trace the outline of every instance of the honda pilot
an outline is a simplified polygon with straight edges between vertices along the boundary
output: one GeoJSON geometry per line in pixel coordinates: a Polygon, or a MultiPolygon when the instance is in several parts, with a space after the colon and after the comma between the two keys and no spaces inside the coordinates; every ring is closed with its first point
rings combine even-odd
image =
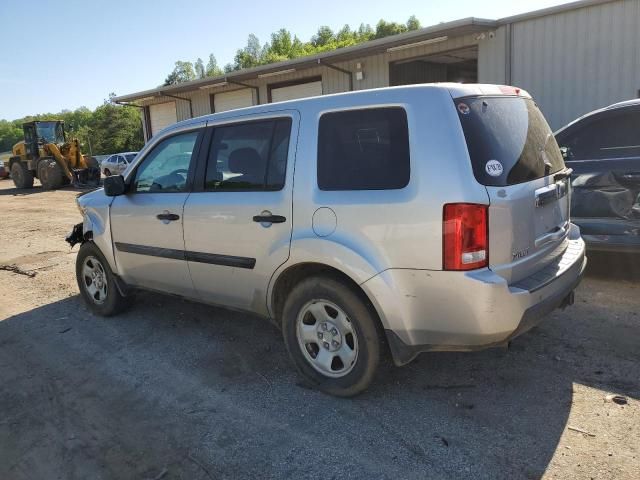
{"type": "Polygon", "coordinates": [[[77,199],[84,219],[67,238],[70,243],[80,243],[76,271],[80,292],[88,305],[97,315],[115,315],[129,305],[136,289],[147,289],[250,312],[269,318],[281,328],[288,353],[304,380],[322,391],[343,397],[358,394],[371,383],[382,356],[389,354],[397,366],[405,364],[424,351],[468,351],[502,345],[536,325],[548,312],[571,303],[587,261],[579,229],[570,222],[570,174],[554,137],[538,106],[526,92],[510,86],[438,84],[386,88],[269,104],[209,115],[177,123],[153,137],[122,176],[108,177],[102,188],[77,199]]]}

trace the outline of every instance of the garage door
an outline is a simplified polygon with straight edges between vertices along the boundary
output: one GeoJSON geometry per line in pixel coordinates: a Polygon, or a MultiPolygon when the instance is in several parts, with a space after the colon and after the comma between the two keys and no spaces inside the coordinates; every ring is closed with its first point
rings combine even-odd
{"type": "Polygon", "coordinates": [[[219,93],[214,95],[214,110],[216,113],[239,108],[247,107],[253,105],[253,89],[242,89],[229,92],[219,93]]]}
{"type": "Polygon", "coordinates": [[[276,102],[323,95],[322,94],[322,81],[314,81],[295,85],[271,89],[271,101],[276,102]]]}
{"type": "Polygon", "coordinates": [[[166,127],[177,122],[176,107],[175,102],[166,102],[168,103],[157,104],[149,106],[149,110],[152,136],[154,135],[166,127]]]}

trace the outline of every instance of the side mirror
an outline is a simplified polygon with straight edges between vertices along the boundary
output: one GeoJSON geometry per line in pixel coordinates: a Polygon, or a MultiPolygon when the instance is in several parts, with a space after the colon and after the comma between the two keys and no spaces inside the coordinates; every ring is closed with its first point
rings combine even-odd
{"type": "Polygon", "coordinates": [[[122,195],[126,192],[126,186],[123,175],[115,175],[104,178],[104,189],[105,195],[112,197],[122,195]]]}

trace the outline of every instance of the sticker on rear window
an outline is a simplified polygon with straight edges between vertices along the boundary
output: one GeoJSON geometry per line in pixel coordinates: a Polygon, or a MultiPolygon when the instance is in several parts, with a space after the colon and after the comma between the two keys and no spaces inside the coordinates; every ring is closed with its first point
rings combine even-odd
{"type": "Polygon", "coordinates": [[[497,177],[503,174],[503,167],[501,163],[499,161],[495,160],[490,160],[486,163],[485,168],[485,170],[490,176],[497,177]]]}
{"type": "Polygon", "coordinates": [[[470,113],[470,107],[465,103],[460,102],[457,106],[458,111],[463,115],[466,115],[470,113]]]}

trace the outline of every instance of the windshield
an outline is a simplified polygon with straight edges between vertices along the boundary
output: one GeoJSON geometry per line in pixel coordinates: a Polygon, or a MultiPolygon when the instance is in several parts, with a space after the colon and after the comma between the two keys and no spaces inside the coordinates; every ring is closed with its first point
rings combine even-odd
{"type": "Polygon", "coordinates": [[[42,140],[47,143],[64,143],[64,136],[63,127],[61,123],[55,122],[38,122],[36,125],[38,138],[42,140]]]}
{"type": "Polygon", "coordinates": [[[544,117],[533,100],[524,97],[477,97],[456,99],[455,103],[464,133],[475,176],[479,183],[489,186],[506,186],[538,179],[564,169],[564,162],[558,145],[544,117]]]}

